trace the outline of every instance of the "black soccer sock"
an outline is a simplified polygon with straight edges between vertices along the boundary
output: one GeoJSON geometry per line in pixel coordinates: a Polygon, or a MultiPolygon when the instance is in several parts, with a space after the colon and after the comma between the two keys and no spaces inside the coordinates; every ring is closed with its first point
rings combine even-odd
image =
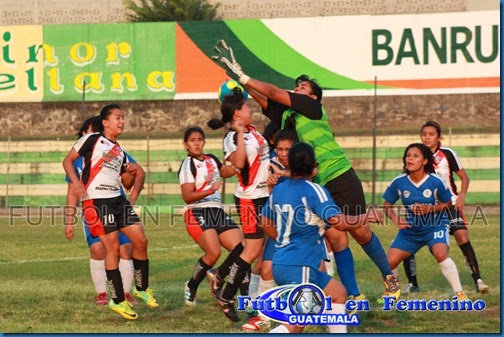
{"type": "Polygon", "coordinates": [[[475,252],[469,240],[468,242],[463,244],[459,246],[464,256],[465,261],[468,268],[475,283],[477,283],[477,280],[481,278],[480,275],[479,267],[476,256],[475,252]]]}
{"type": "Polygon", "coordinates": [[[226,300],[233,300],[243,280],[246,276],[247,270],[250,270],[251,266],[248,262],[244,261],[241,257],[238,257],[234,263],[231,266],[227,281],[222,290],[221,297],[226,300]]]}
{"type": "Polygon", "coordinates": [[[206,272],[212,267],[203,262],[202,258],[200,258],[196,263],[194,268],[192,277],[188,283],[188,287],[191,289],[197,289],[199,285],[206,276],[206,272]]]}
{"type": "Polygon", "coordinates": [[[403,264],[406,275],[408,279],[408,283],[412,283],[411,284],[416,287],[420,287],[418,285],[416,274],[416,262],[415,255],[411,255],[403,261],[403,264]]]}
{"type": "Polygon", "coordinates": [[[222,264],[218,267],[217,272],[218,275],[220,279],[224,280],[230,272],[230,268],[233,263],[240,255],[243,252],[244,248],[243,243],[239,242],[241,243],[238,244],[231,250],[226,258],[222,264]]]}
{"type": "Polygon", "coordinates": [[[125,300],[124,294],[124,290],[122,282],[121,274],[118,268],[113,270],[106,270],[107,282],[110,292],[110,296],[112,300],[113,300],[115,304],[119,304],[125,300]]]}
{"type": "Polygon", "coordinates": [[[241,283],[239,288],[241,296],[248,296],[249,292],[250,281],[251,277],[251,269],[248,269],[245,277],[241,283]]]}
{"type": "Polygon", "coordinates": [[[148,288],[149,282],[149,261],[148,259],[144,260],[140,260],[133,258],[134,273],[136,289],[140,291],[144,291],[148,288]]]}

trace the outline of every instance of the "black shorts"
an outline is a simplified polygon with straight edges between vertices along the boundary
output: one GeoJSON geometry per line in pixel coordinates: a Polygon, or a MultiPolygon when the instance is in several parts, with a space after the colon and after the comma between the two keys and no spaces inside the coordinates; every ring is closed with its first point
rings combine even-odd
{"type": "Polygon", "coordinates": [[[342,213],[346,215],[358,215],[366,213],[366,204],[362,184],[353,168],[352,168],[339,176],[329,181],[324,187],[328,190],[337,206],[340,207],[342,213]]]}
{"type": "Polygon", "coordinates": [[[200,236],[204,231],[211,229],[215,229],[218,235],[228,230],[238,228],[237,224],[220,208],[214,207],[204,207],[200,208],[190,208],[185,213],[186,230],[196,243],[197,243],[200,236]]]}
{"type": "Polygon", "coordinates": [[[269,197],[260,198],[256,199],[242,199],[235,196],[235,204],[240,217],[241,227],[242,225],[242,231],[245,239],[261,239],[265,236],[260,226],[260,217],[262,209],[266,203],[269,197]]]}
{"type": "Polygon", "coordinates": [[[117,230],[140,222],[140,219],[127,199],[123,196],[104,199],[92,199],[83,201],[83,215],[86,221],[92,236],[96,237],[100,235],[108,234],[117,230]]]}
{"type": "Polygon", "coordinates": [[[449,234],[452,235],[457,231],[462,229],[467,230],[467,226],[465,221],[463,212],[458,211],[452,206],[446,210],[446,214],[449,220],[449,234]]]}

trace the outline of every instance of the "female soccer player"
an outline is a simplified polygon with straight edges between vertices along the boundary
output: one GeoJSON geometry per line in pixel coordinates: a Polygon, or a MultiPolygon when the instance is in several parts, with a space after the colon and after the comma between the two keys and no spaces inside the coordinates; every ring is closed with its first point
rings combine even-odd
{"type": "Polygon", "coordinates": [[[203,256],[197,261],[191,278],[185,285],[185,303],[190,306],[196,305],[196,293],[199,285],[219,258],[221,253],[221,245],[231,253],[219,268],[218,274],[223,278],[229,274],[229,268],[231,264],[241,253],[244,247],[242,243],[243,237],[237,225],[222,209],[220,190],[221,184],[220,177],[231,177],[236,173],[233,167],[223,165],[214,155],[202,153],[205,143],[205,136],[203,130],[199,127],[189,127],[184,134],[184,145],[188,155],[182,163],[178,174],[181,187],[182,196],[187,205],[187,209],[185,213],[186,228],[189,234],[204,252],[203,256]]]}
{"type": "MultiPolygon", "coordinates": [[[[91,277],[97,293],[95,305],[104,305],[108,304],[106,289],[106,282],[105,259],[106,253],[105,248],[98,238],[91,235],[86,220],[82,218],[85,237],[90,251],[90,269],[91,277]]],[[[135,302],[129,293],[132,283],[134,277],[133,273],[132,252],[133,247],[130,240],[123,234],[119,232],[120,252],[119,269],[121,273],[123,284],[125,291],[125,299],[131,303],[135,302]]],[[[69,240],[73,239],[75,232],[75,212],[79,199],[75,194],[75,190],[73,185],[68,177],[65,178],[68,183],[66,205],[66,216],[65,237],[69,240]]],[[[99,116],[94,116],[85,120],[77,134],[79,139],[86,134],[96,132],[100,129],[101,122],[99,116]]],[[[129,201],[132,206],[138,197],[143,187],[145,176],[144,170],[139,170],[135,178],[135,182],[130,195],[129,201]]],[[[81,176],[83,169],[83,158],[81,156],[73,162],[74,170],[77,175],[81,176]]],[[[129,162],[135,163],[136,161],[127,154],[129,162]]],[[[124,192],[121,187],[121,193],[124,194],[124,192]]]]}
{"type": "MultiPolygon", "coordinates": [[[[319,165],[319,173],[314,180],[328,189],[335,202],[341,209],[344,214],[353,215],[363,214],[367,211],[362,185],[350,162],[341,147],[335,140],[326,112],[321,103],[322,95],[322,89],[314,80],[305,75],[299,76],[295,82],[296,87],[293,92],[282,89],[272,84],[260,81],[245,74],[242,68],[236,61],[229,48],[222,39],[217,48],[219,55],[213,58],[220,61],[227,70],[228,74],[233,75],[244,86],[247,91],[261,106],[265,115],[276,124],[286,128],[295,129],[300,140],[313,145],[319,165]]],[[[398,297],[400,293],[399,283],[387,262],[387,257],[379,239],[366,225],[365,226],[350,233],[376,265],[380,271],[385,287],[385,295],[398,297]]],[[[335,256],[338,273],[349,294],[357,299],[362,299],[355,278],[353,257],[348,245],[348,237],[346,233],[330,229],[326,233],[326,237],[330,243],[335,256]]]]}
{"type": "MultiPolygon", "coordinates": [[[[458,245],[462,252],[465,260],[475,284],[476,291],[483,294],[488,292],[489,288],[481,279],[479,267],[475,252],[469,239],[468,230],[464,215],[463,209],[465,202],[465,197],[468,190],[470,180],[466,172],[462,166],[460,159],[454,150],[450,148],[442,146],[440,141],[441,137],[441,126],[436,122],[432,121],[428,121],[421,127],[421,135],[422,143],[429,147],[433,155],[436,174],[440,176],[448,186],[452,196],[452,206],[447,210],[450,226],[450,235],[454,236],[458,245]],[[454,173],[461,179],[461,189],[458,193],[454,180],[454,173]]],[[[404,268],[409,281],[408,285],[405,286],[405,290],[412,292],[419,291],[417,277],[415,256],[413,255],[404,261],[404,268]]]]}
{"type": "Polygon", "coordinates": [[[237,322],[239,318],[234,307],[234,297],[242,282],[250,271],[251,265],[261,252],[264,240],[264,235],[259,226],[258,221],[260,209],[266,201],[269,194],[267,186],[269,159],[269,151],[267,142],[252,124],[252,111],[246,101],[240,88],[236,86],[231,93],[225,96],[221,106],[222,119],[213,119],[208,122],[208,126],[215,130],[229,123],[231,128],[226,135],[223,142],[225,160],[230,161],[237,170],[238,182],[235,193],[235,203],[239,212],[243,235],[245,248],[231,268],[235,272],[231,273],[222,289],[218,289],[222,284],[222,277],[217,274],[215,280],[216,298],[226,316],[231,320],[237,322]]]}
{"type": "Polygon", "coordinates": [[[403,154],[404,173],[395,178],[387,188],[383,195],[384,203],[384,212],[394,223],[400,229],[390,248],[387,257],[392,269],[397,268],[398,264],[424,246],[428,246],[431,253],[439,264],[443,274],[450,284],[459,301],[467,299],[461,285],[456,265],[449,255],[448,221],[445,212],[451,205],[451,194],[441,178],[434,174],[433,156],[429,148],[423,144],[415,143],[408,146],[403,154]],[[392,207],[400,198],[406,209],[406,218],[401,218],[392,207]]]}
{"type": "MultiPolygon", "coordinates": [[[[332,310],[324,313],[333,314],[344,314],[347,293],[344,286],[325,272],[319,270],[323,249],[323,238],[326,222],[338,230],[356,230],[368,222],[381,222],[381,216],[376,212],[377,217],[364,214],[356,216],[343,215],[330,196],[329,192],[322,186],[311,181],[316,172],[316,165],[315,152],[310,145],[300,142],[291,147],[288,157],[291,176],[274,188],[262,212],[262,229],[270,237],[276,240],[276,249],[273,255],[273,274],[275,281],[278,285],[310,283],[318,286],[324,291],[325,295],[332,296],[332,310]]],[[[303,328],[299,326],[287,325],[281,325],[270,332],[281,332],[300,333],[303,328]]],[[[328,330],[332,333],[343,333],[347,330],[346,325],[329,325],[328,330]]]]}
{"type": "Polygon", "coordinates": [[[100,117],[104,132],[86,135],[77,141],[62,162],[67,175],[74,185],[77,196],[83,200],[83,213],[92,235],[99,237],[107,252],[105,259],[105,266],[111,297],[108,307],[126,319],[134,320],[139,317],[133,310],[129,302],[125,300],[124,291],[120,272],[118,268],[119,258],[119,247],[118,230],[130,239],[133,245],[133,262],[135,273],[135,286],[133,290],[133,295],[143,300],[149,307],[154,308],[159,306],[153,295],[152,290],[148,288],[149,282],[149,263],[147,251],[147,239],[139,218],[128,201],[120,192],[121,181],[124,188],[131,188],[140,165],[129,163],[125,158],[125,153],[117,142],[117,138],[123,133],[124,125],[124,113],[117,104],[109,104],[101,110],[100,117]],[[73,169],[73,161],[84,156],[84,169],[80,180],[73,169]]]}

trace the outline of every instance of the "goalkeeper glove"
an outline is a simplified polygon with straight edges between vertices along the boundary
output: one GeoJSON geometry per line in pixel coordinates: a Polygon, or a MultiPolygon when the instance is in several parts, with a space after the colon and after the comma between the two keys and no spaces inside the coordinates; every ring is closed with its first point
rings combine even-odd
{"type": "Polygon", "coordinates": [[[245,74],[240,65],[236,60],[234,56],[232,48],[228,46],[224,40],[219,40],[213,49],[219,54],[211,56],[212,59],[219,61],[225,66],[227,74],[234,79],[237,79],[241,84],[245,85],[251,78],[245,74]]]}

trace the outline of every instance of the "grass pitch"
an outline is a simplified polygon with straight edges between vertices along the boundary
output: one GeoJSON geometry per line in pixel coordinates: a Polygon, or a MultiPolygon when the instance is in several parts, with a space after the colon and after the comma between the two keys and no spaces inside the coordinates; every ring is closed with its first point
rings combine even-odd
{"type": "MultiPolygon", "coordinates": [[[[37,218],[37,214],[26,217],[10,218],[6,215],[0,218],[1,243],[0,260],[0,332],[7,333],[182,333],[227,333],[240,332],[240,323],[233,323],[227,320],[211,297],[206,280],[201,284],[197,297],[198,305],[195,309],[184,306],[183,293],[183,284],[190,276],[195,262],[202,253],[185,231],[183,219],[180,215],[162,215],[144,220],[145,229],[149,239],[150,283],[160,304],[158,309],[150,309],[141,303],[135,306],[140,318],[133,322],[125,320],[105,306],[94,306],[95,293],[89,274],[88,248],[81,231],[77,230],[73,242],[69,242],[64,238],[63,216],[37,218]]],[[[473,223],[470,229],[471,242],[476,251],[484,281],[490,286],[490,293],[485,295],[477,294],[460,250],[452,239],[451,256],[457,265],[464,289],[471,300],[484,299],[487,307],[481,312],[384,312],[375,301],[384,290],[378,270],[357,244],[351,240],[351,246],[355,260],[356,274],[360,289],[370,299],[371,311],[358,314],[362,324],[348,328],[350,333],[499,333],[501,324],[500,291],[500,215],[482,209],[467,216],[473,223]]],[[[439,267],[427,249],[423,248],[417,255],[417,273],[422,292],[401,298],[451,299],[451,290],[439,267]]],[[[387,250],[397,230],[392,224],[372,227],[387,250]]],[[[325,329],[321,327],[308,327],[305,332],[324,333],[325,329]]],[[[404,272],[400,266],[400,280],[405,281],[404,272]]]]}

